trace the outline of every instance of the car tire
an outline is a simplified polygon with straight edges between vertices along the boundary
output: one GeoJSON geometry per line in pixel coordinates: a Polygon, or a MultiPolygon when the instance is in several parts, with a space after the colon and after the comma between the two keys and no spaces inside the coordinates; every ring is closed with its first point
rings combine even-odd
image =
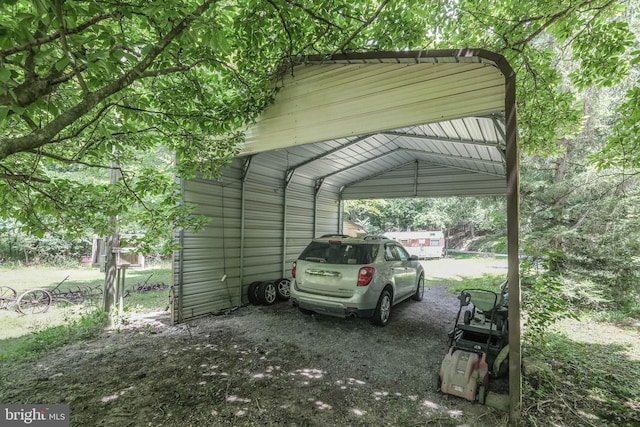
{"type": "Polygon", "coordinates": [[[421,301],[423,300],[424,290],[424,276],[420,275],[417,286],[416,290],[412,298],[415,301],[421,301]]]}
{"type": "Polygon", "coordinates": [[[258,286],[263,282],[259,281],[255,281],[250,284],[248,290],[248,298],[251,304],[255,305],[259,305],[260,301],[258,297],[258,286]]]}
{"type": "Polygon", "coordinates": [[[383,327],[389,323],[391,313],[392,303],[392,295],[389,289],[385,288],[382,292],[378,301],[376,308],[372,317],[371,322],[375,325],[383,327]]]}
{"type": "Polygon", "coordinates": [[[277,294],[277,298],[284,301],[290,299],[290,279],[285,278],[281,278],[275,282],[276,290],[277,294]]]}
{"type": "Polygon", "coordinates": [[[261,303],[265,305],[271,305],[275,303],[277,298],[277,292],[276,287],[273,281],[266,281],[257,286],[257,292],[258,298],[261,303]]]}

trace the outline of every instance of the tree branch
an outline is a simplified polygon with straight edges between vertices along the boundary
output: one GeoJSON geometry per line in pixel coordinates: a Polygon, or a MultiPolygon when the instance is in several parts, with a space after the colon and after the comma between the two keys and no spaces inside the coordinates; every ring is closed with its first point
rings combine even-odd
{"type": "Polygon", "coordinates": [[[180,72],[184,72],[188,71],[197,65],[205,61],[206,60],[201,60],[189,65],[178,66],[161,69],[150,71],[146,71],[140,75],[141,78],[157,77],[159,76],[172,74],[180,72]]]}
{"type": "Polygon", "coordinates": [[[105,99],[127,87],[137,80],[152,65],[155,60],[190,24],[194,20],[205,12],[216,0],[207,0],[191,14],[183,19],[152,47],[144,58],[134,67],[119,78],[95,92],[87,94],[84,99],[54,119],[45,126],[27,135],[11,139],[6,138],[0,139],[0,160],[4,159],[11,155],[19,152],[37,148],[52,142],[52,139],[64,129],[72,124],[78,119],[83,116],[105,99]]]}
{"type": "MultiPolygon", "coordinates": [[[[51,94],[60,84],[68,81],[75,77],[77,73],[62,74],[53,67],[47,77],[41,78],[35,74],[30,74],[27,69],[25,73],[25,81],[13,89],[13,96],[6,94],[0,95],[0,105],[13,105],[22,107],[26,107],[30,105],[38,99],[51,94]]],[[[76,68],[78,73],[84,71],[88,66],[82,65],[76,68]]]]}
{"type": "Polygon", "coordinates": [[[133,195],[138,202],[146,211],[151,213],[152,212],[147,206],[140,196],[131,188],[127,180],[126,175],[122,170],[123,169],[118,168],[120,172],[121,176],[121,181],[129,192],[133,195]]]}
{"type": "MultiPolygon", "coordinates": [[[[602,14],[605,8],[605,6],[604,6],[600,8],[588,9],[591,10],[596,10],[597,12],[593,15],[589,21],[584,24],[583,23],[582,29],[575,34],[566,44],[566,45],[570,45],[574,42],[573,41],[580,37],[583,34],[591,29],[592,25],[592,24],[596,19],[600,15],[602,14]]],[[[608,7],[611,3],[611,2],[607,4],[608,7]]]]}
{"type": "Polygon", "coordinates": [[[66,158],[55,154],[43,151],[40,148],[36,151],[29,151],[28,153],[36,154],[36,155],[52,159],[65,164],[77,164],[93,168],[104,169],[110,169],[112,166],[108,165],[93,164],[79,160],[66,158]]]}
{"type": "Polygon", "coordinates": [[[296,1],[292,0],[283,0],[287,3],[302,10],[315,20],[325,23],[326,25],[340,29],[336,24],[318,15],[312,10],[306,7],[302,4],[296,1]]]}
{"type": "Polygon", "coordinates": [[[74,138],[78,136],[85,130],[94,123],[102,118],[104,114],[107,110],[115,105],[115,103],[107,103],[86,123],[85,123],[73,132],[71,134],[62,136],[51,141],[51,143],[55,143],[60,142],[74,138]]]}
{"type": "Polygon", "coordinates": [[[378,7],[374,14],[362,24],[359,28],[355,30],[347,40],[340,46],[334,50],[333,54],[340,52],[344,52],[347,45],[353,41],[358,34],[359,34],[368,26],[375,20],[388,4],[390,0],[384,0],[378,7]]]}
{"type": "Polygon", "coordinates": [[[190,70],[202,63],[216,63],[234,75],[237,81],[251,91],[251,85],[245,81],[234,67],[218,59],[211,57],[202,57],[202,58],[190,64],[172,67],[150,71],[146,71],[141,74],[141,78],[150,78],[182,72],[185,72],[190,70]]]}
{"type": "Polygon", "coordinates": [[[44,184],[48,184],[50,181],[35,177],[25,174],[1,173],[0,174],[0,179],[11,181],[26,182],[30,181],[44,184]]]}
{"type": "Polygon", "coordinates": [[[282,16],[282,12],[278,7],[273,0],[267,0],[269,4],[273,5],[272,6],[275,10],[287,35],[287,37],[289,44],[289,58],[292,58],[293,52],[293,40],[292,35],[289,29],[286,21],[283,15],[282,16]]]}
{"type": "MultiPolygon", "coordinates": [[[[21,191],[12,181],[8,181],[10,185],[16,193],[22,194],[21,198],[25,207],[24,211],[27,211],[28,215],[36,219],[36,220],[42,227],[48,231],[52,231],[40,218],[35,212],[29,190],[33,190],[40,194],[58,208],[64,209],[68,205],[63,204],[58,199],[42,189],[42,188],[33,186],[31,182],[40,182],[30,178],[19,182],[22,182],[27,187],[27,191],[21,191]]],[[[45,181],[44,185],[51,182],[45,181]]]]}
{"type": "MultiPolygon", "coordinates": [[[[37,38],[27,43],[7,49],[0,50],[0,58],[4,58],[19,52],[28,51],[35,47],[40,46],[55,40],[60,37],[60,32],[55,32],[47,36],[38,38],[37,38]]],[[[97,16],[73,29],[67,29],[66,34],[70,35],[79,33],[99,22],[110,18],[114,18],[120,15],[120,11],[116,10],[105,14],[97,16]]]]}
{"type": "MultiPolygon", "coordinates": [[[[571,6],[549,17],[547,21],[542,23],[539,28],[534,31],[526,37],[517,42],[514,43],[510,46],[517,46],[529,44],[532,40],[553,24],[563,18],[577,10],[578,10],[593,3],[598,0],[588,0],[575,6],[571,6]]],[[[618,2],[615,0],[609,0],[608,2],[601,6],[593,8],[595,10],[603,10],[618,2]]],[[[513,26],[512,31],[519,26],[529,21],[542,19],[542,17],[535,18],[529,18],[529,20],[522,21],[513,26]]]]}
{"type": "Polygon", "coordinates": [[[66,39],[64,18],[62,8],[63,4],[65,0],[55,0],[54,9],[55,7],[55,12],[58,22],[59,32],[61,45],[65,54],[69,59],[75,76],[77,77],[79,85],[81,86],[85,95],[90,92],[81,74],[78,69],[75,57],[70,50],[66,39]]]}
{"type": "MultiPolygon", "coordinates": [[[[188,114],[183,114],[173,113],[165,111],[144,109],[142,108],[130,106],[122,104],[114,104],[123,109],[149,114],[164,116],[169,117],[192,118],[204,117],[213,120],[215,119],[215,117],[201,112],[192,113],[188,114]]],[[[126,133],[131,133],[130,131],[126,133]]]]}

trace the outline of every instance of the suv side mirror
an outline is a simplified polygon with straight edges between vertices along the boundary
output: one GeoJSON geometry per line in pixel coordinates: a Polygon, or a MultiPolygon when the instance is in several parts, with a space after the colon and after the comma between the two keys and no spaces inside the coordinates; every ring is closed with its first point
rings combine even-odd
{"type": "Polygon", "coordinates": [[[409,259],[412,261],[418,261],[419,259],[420,258],[416,255],[411,255],[409,259]]]}

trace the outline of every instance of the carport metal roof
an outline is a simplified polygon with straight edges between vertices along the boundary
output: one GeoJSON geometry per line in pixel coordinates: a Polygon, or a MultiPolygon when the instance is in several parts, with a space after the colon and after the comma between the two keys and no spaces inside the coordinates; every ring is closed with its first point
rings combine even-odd
{"type": "Polygon", "coordinates": [[[502,56],[482,49],[462,49],[371,53],[304,57],[292,64],[278,80],[279,92],[275,101],[247,132],[245,142],[241,147],[241,157],[271,150],[285,150],[287,161],[285,167],[287,184],[299,174],[316,181],[316,193],[326,185],[338,188],[342,199],[506,195],[509,268],[509,380],[511,421],[517,423],[520,418],[521,397],[520,296],[518,252],[519,226],[519,186],[515,86],[515,73],[502,56]]]}
{"type": "Polygon", "coordinates": [[[281,88],[276,101],[248,132],[242,150],[243,156],[269,150],[287,150],[289,178],[299,173],[316,180],[319,186],[332,185],[340,189],[342,199],[504,195],[506,190],[505,76],[500,69],[501,57],[482,51],[457,51],[397,52],[305,58],[280,79],[281,88]]]}

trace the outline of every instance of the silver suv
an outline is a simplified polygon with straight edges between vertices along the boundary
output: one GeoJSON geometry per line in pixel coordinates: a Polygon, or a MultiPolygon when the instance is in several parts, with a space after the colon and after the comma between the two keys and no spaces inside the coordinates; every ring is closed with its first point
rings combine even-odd
{"type": "Polygon", "coordinates": [[[327,235],[312,241],[293,264],[292,272],[293,278],[290,290],[291,302],[304,313],[316,313],[339,317],[369,317],[374,325],[385,326],[389,322],[392,306],[410,297],[417,301],[422,301],[424,290],[424,273],[422,265],[416,256],[410,256],[402,245],[385,237],[367,236],[363,239],[352,238],[344,235],[327,235]]]}

